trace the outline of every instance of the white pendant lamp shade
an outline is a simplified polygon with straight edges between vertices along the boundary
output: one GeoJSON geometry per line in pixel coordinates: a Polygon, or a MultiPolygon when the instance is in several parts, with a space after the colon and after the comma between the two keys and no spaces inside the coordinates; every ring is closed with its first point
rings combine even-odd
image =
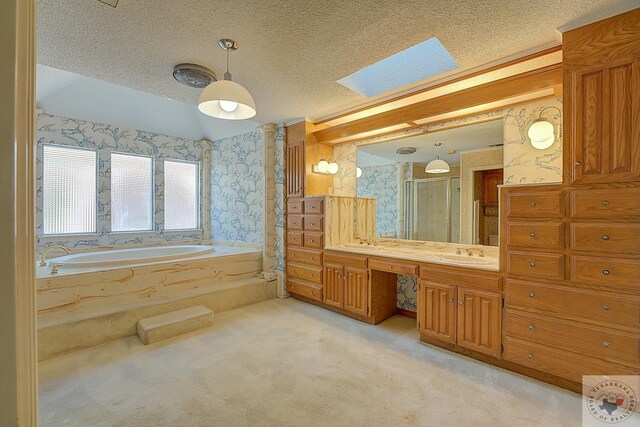
{"type": "Polygon", "coordinates": [[[532,124],[528,131],[528,136],[531,142],[531,144],[534,148],[542,150],[548,148],[553,144],[555,140],[555,136],[554,127],[552,123],[541,118],[532,124]]]}
{"type": "Polygon", "coordinates": [[[230,80],[222,80],[211,83],[204,89],[199,98],[198,109],[203,113],[209,116],[222,119],[233,120],[237,120],[248,119],[256,115],[256,108],[254,99],[246,89],[239,84],[230,80]]]}
{"type": "Polygon", "coordinates": [[[450,167],[448,163],[446,161],[442,160],[438,158],[428,163],[425,169],[425,172],[430,173],[446,173],[450,171],[450,167]]]}

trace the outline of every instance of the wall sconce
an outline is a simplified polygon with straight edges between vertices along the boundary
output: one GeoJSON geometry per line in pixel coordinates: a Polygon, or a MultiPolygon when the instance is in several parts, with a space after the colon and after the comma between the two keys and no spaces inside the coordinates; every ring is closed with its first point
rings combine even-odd
{"type": "Polygon", "coordinates": [[[363,172],[361,168],[359,167],[357,167],[356,170],[356,178],[357,178],[361,177],[363,172]]]}
{"type": "Polygon", "coordinates": [[[328,175],[332,175],[336,174],[339,170],[339,165],[335,162],[329,162],[325,159],[321,159],[317,164],[312,166],[312,172],[318,174],[328,175]]]}
{"type": "MultiPolygon", "coordinates": [[[[548,109],[557,109],[561,117],[562,113],[559,108],[552,106],[541,109],[539,116],[530,127],[528,131],[528,136],[533,147],[537,149],[542,150],[549,148],[555,141],[555,129],[554,124],[541,116],[543,112],[548,109]]],[[[561,128],[561,123],[558,128],[561,128]]]]}

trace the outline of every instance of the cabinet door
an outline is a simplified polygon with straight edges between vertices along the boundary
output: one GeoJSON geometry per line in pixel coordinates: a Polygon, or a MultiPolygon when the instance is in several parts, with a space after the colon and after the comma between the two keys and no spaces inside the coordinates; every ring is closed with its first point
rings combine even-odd
{"type": "Polygon", "coordinates": [[[323,303],[340,308],[344,308],[344,268],[342,265],[329,263],[324,263],[323,303]]]}
{"type": "Polygon", "coordinates": [[[452,343],[456,343],[456,287],[448,285],[431,283],[421,280],[419,284],[417,313],[418,319],[418,328],[420,333],[437,339],[452,343]]]}
{"type": "Polygon", "coordinates": [[[287,197],[304,197],[304,183],[305,173],[304,140],[288,143],[286,150],[286,185],[287,197]]]}
{"type": "Polygon", "coordinates": [[[366,316],[368,313],[368,273],[366,269],[350,267],[345,267],[344,298],[344,309],[354,313],[366,316]]]}
{"type": "Polygon", "coordinates": [[[625,62],[603,67],[599,63],[597,68],[567,72],[566,80],[571,93],[567,106],[570,119],[576,122],[568,129],[571,153],[572,182],[577,183],[628,181],[640,179],[640,97],[638,97],[638,88],[640,84],[640,57],[625,62]]]}
{"type": "Polygon", "coordinates": [[[458,287],[457,344],[464,347],[500,358],[501,348],[501,324],[502,298],[500,294],[458,287]]]}
{"type": "Polygon", "coordinates": [[[494,170],[483,173],[483,206],[498,206],[498,185],[501,185],[503,182],[503,174],[502,170],[494,170]]]}

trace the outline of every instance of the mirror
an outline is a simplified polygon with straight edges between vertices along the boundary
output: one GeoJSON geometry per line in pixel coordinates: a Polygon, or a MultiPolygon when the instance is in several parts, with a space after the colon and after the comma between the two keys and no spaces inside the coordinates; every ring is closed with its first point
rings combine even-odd
{"type": "Polygon", "coordinates": [[[368,237],[386,238],[498,246],[498,187],[503,181],[503,120],[492,120],[463,126],[458,125],[418,135],[357,147],[357,167],[356,192],[358,199],[356,217],[361,218],[372,214],[375,204],[375,227],[369,227],[368,237]]]}

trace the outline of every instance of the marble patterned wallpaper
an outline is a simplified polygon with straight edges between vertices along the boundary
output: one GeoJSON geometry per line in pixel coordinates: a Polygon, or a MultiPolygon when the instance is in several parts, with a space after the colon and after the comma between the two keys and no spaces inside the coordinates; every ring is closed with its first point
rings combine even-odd
{"type": "Polygon", "coordinates": [[[362,176],[356,180],[357,191],[357,197],[368,197],[376,199],[376,229],[379,236],[394,237],[397,229],[398,221],[398,165],[394,164],[376,166],[362,167],[362,176]]]}
{"type": "Polygon", "coordinates": [[[562,182],[562,154],[563,150],[562,125],[562,98],[557,98],[511,108],[504,113],[504,170],[505,184],[517,185],[517,184],[562,182]],[[556,128],[555,141],[552,146],[544,150],[539,150],[532,147],[528,137],[527,132],[532,123],[540,116],[540,112],[547,107],[556,107],[544,110],[543,117],[552,122],[556,128]]]}
{"type": "Polygon", "coordinates": [[[227,138],[213,142],[211,159],[211,224],[212,236],[213,240],[248,242],[246,243],[262,243],[264,238],[264,135],[260,129],[259,130],[227,138]]]}
{"type": "Polygon", "coordinates": [[[110,125],[42,113],[36,120],[36,230],[38,251],[52,245],[63,245],[76,250],[82,250],[102,246],[150,244],[171,241],[195,241],[208,237],[209,221],[208,192],[204,191],[208,187],[201,182],[209,177],[207,172],[210,153],[210,142],[205,140],[197,141],[138,130],[121,128],[110,125]],[[45,143],[98,150],[98,180],[97,233],[91,234],[60,236],[43,236],[43,198],[42,147],[45,143]],[[153,231],[142,232],[112,233],[111,229],[110,178],[110,156],[112,151],[145,155],[155,157],[154,168],[155,206],[153,231]],[[201,188],[201,230],[187,231],[164,231],[164,158],[200,162],[201,188]]]}
{"type": "Polygon", "coordinates": [[[334,177],[334,184],[333,195],[347,197],[356,197],[356,143],[342,143],[334,146],[334,160],[339,166],[339,170],[334,177]]]}

